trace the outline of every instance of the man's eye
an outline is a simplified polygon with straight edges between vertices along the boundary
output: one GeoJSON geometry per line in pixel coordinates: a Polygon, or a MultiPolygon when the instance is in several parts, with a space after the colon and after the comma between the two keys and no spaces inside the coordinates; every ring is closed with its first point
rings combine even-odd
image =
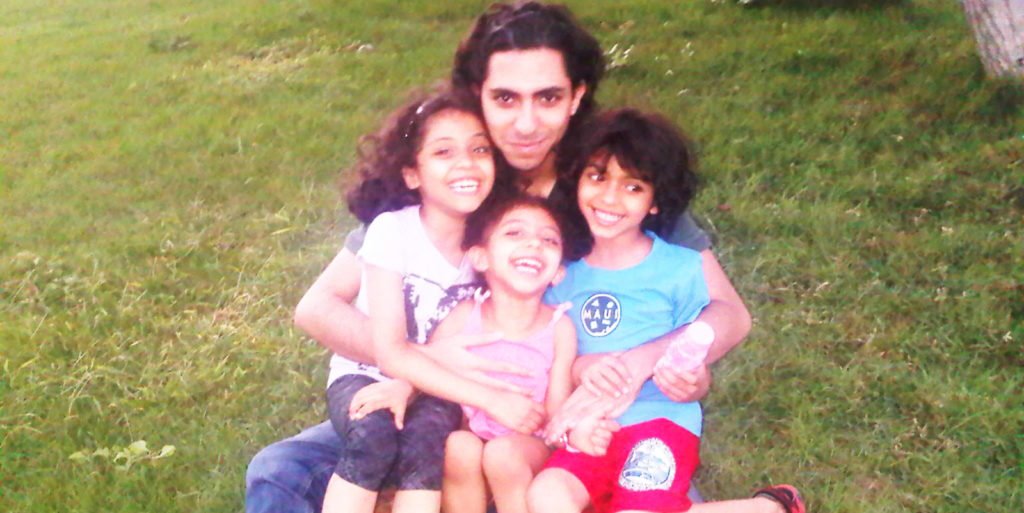
{"type": "Polygon", "coordinates": [[[494,96],[494,102],[501,104],[511,104],[514,100],[513,96],[509,94],[498,94],[494,96]]]}
{"type": "Polygon", "coordinates": [[[558,94],[546,94],[539,97],[540,102],[547,105],[552,105],[556,104],[560,102],[562,98],[562,96],[558,94]]]}

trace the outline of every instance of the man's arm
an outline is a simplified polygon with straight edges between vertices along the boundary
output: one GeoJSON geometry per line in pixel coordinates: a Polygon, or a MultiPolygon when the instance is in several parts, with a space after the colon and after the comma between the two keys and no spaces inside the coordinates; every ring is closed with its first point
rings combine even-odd
{"type": "Polygon", "coordinates": [[[375,363],[368,319],[352,303],[359,290],[362,267],[355,254],[345,247],[333,259],[306,292],[296,307],[293,320],[296,326],[323,346],[335,353],[359,362],[371,364],[375,363]]]}

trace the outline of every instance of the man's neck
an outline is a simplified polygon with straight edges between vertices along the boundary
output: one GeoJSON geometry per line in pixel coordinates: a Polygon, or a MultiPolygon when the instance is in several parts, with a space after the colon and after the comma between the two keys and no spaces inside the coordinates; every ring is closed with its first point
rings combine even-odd
{"type": "Polygon", "coordinates": [[[533,196],[543,198],[547,198],[553,189],[557,180],[557,171],[555,167],[555,155],[552,151],[535,169],[520,171],[528,184],[525,192],[533,196]]]}

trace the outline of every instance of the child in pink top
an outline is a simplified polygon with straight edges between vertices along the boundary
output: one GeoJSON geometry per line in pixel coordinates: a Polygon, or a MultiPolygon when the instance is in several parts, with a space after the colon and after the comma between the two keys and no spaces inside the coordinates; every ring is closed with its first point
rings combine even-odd
{"type": "MultiPolygon", "coordinates": [[[[576,355],[576,335],[572,322],[563,315],[564,307],[552,307],[542,302],[545,290],[563,276],[563,225],[543,200],[526,196],[516,196],[487,203],[467,220],[464,242],[470,262],[486,283],[489,292],[458,304],[433,333],[433,339],[450,339],[461,333],[476,331],[501,334],[501,340],[470,349],[478,356],[516,364],[523,371],[519,374],[501,373],[474,376],[480,381],[503,388],[517,390],[543,405],[548,416],[558,409],[571,392],[571,367],[576,355]]],[[[477,409],[466,408],[469,430],[456,431],[449,436],[446,451],[460,453],[459,465],[446,467],[443,497],[446,504],[455,505],[463,512],[483,512],[487,505],[487,484],[501,513],[526,513],[526,488],[549,455],[549,450],[540,437],[518,433],[477,409]]]]}
{"type": "MultiPolygon", "coordinates": [[[[469,348],[470,352],[487,359],[514,364],[529,372],[528,374],[498,373],[488,373],[489,376],[528,392],[531,399],[539,403],[544,403],[549,390],[549,376],[555,355],[554,347],[555,327],[570,304],[566,303],[556,307],[549,323],[541,329],[521,340],[512,340],[504,338],[490,343],[469,348]]],[[[510,434],[513,430],[501,424],[482,410],[464,404],[463,409],[469,429],[482,439],[489,440],[510,434]]],[[[482,315],[482,306],[491,294],[479,289],[474,298],[475,305],[466,322],[463,333],[468,334],[485,333],[482,315]]],[[[541,437],[542,430],[535,434],[541,437]]]]}

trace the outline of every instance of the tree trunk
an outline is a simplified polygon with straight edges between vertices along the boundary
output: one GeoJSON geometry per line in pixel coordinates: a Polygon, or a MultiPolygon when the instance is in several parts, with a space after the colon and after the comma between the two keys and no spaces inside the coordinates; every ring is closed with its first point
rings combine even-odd
{"type": "Polygon", "coordinates": [[[968,21],[974,32],[980,55],[987,73],[991,77],[1016,77],[1024,80],[1024,0],[961,0],[968,21]]]}

